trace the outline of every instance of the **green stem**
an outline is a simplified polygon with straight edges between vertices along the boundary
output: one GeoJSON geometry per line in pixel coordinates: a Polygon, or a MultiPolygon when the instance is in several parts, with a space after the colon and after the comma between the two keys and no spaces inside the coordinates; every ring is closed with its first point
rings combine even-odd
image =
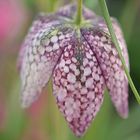
{"type": "Polygon", "coordinates": [[[77,12],[76,19],[75,21],[77,25],[80,25],[82,20],[82,0],[77,0],[77,6],[78,4],[77,8],[77,12]]]}
{"type": "Polygon", "coordinates": [[[136,88],[135,87],[135,86],[129,73],[129,71],[127,67],[123,56],[121,52],[121,50],[119,44],[119,43],[115,34],[112,23],[110,17],[109,13],[105,0],[99,0],[102,12],[108,28],[113,42],[114,43],[117,50],[122,63],[127,77],[131,88],[134,94],[136,99],[137,99],[137,100],[140,105],[140,97],[136,88]]]}

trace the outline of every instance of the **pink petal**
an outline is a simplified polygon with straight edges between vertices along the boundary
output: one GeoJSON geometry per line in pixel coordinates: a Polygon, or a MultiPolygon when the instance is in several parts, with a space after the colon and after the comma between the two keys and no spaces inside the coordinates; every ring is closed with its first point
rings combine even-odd
{"type": "Polygon", "coordinates": [[[40,31],[35,31],[34,35],[30,38],[29,34],[26,39],[27,39],[26,45],[25,47],[25,51],[23,55],[23,60],[21,70],[22,91],[21,98],[22,105],[23,107],[27,107],[29,106],[37,99],[41,92],[43,87],[46,85],[49,79],[58,60],[65,46],[70,39],[70,37],[72,34],[71,29],[63,28],[63,30],[57,27],[57,28],[52,30],[48,27],[49,28],[42,27],[40,31]],[[64,35],[67,34],[67,36],[64,35]],[[28,38],[29,35],[29,40],[28,38]]]}
{"type": "Polygon", "coordinates": [[[29,32],[25,38],[25,40],[21,47],[18,60],[18,69],[20,70],[22,65],[23,57],[24,57],[26,48],[31,46],[31,43],[35,40],[33,39],[39,35],[37,34],[45,31],[47,34],[51,29],[55,29],[56,26],[60,24],[60,20],[59,22],[58,19],[53,15],[48,15],[48,16],[43,13],[42,13],[40,14],[39,14],[33,23],[29,31],[29,32]]]}
{"type": "MultiPolygon", "coordinates": [[[[57,13],[60,17],[61,16],[68,18],[73,19],[75,18],[75,16],[77,9],[77,5],[75,4],[70,4],[72,5],[67,5],[61,8],[60,9],[57,13]]],[[[83,7],[83,15],[85,19],[91,19],[95,17],[95,14],[90,10],[85,7],[83,7]]]]}
{"type": "Polygon", "coordinates": [[[85,132],[98,112],[103,101],[103,97],[104,89],[105,85],[103,76],[102,76],[100,68],[94,54],[84,39],[79,40],[84,43],[78,43],[78,40],[74,35],[75,39],[73,38],[67,47],[65,48],[63,53],[60,59],[60,61],[57,65],[54,71],[53,78],[53,92],[56,98],[58,106],[60,110],[63,114],[70,127],[77,137],[78,136],[82,136],[85,132]]]}
{"type": "MultiPolygon", "coordinates": [[[[90,46],[95,54],[101,68],[105,80],[111,96],[111,98],[117,110],[121,117],[126,118],[128,115],[128,81],[125,74],[121,61],[119,58],[117,51],[112,42],[109,36],[107,35],[108,31],[104,24],[104,29],[102,25],[102,27],[103,31],[97,28],[94,28],[98,30],[90,29],[87,31],[83,31],[83,34],[86,39],[90,45],[90,46]],[[106,34],[105,32],[106,30],[106,34]]],[[[129,66],[128,59],[128,55],[127,50],[124,39],[119,26],[115,23],[114,25],[115,31],[121,47],[123,54],[124,57],[128,66],[129,66]]]]}

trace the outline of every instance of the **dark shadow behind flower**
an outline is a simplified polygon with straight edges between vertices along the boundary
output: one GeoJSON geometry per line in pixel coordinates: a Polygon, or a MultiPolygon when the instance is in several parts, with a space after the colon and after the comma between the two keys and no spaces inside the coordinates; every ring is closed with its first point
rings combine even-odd
{"type": "MultiPolygon", "coordinates": [[[[84,134],[91,122],[95,117],[103,101],[103,95],[106,88],[108,89],[112,100],[120,116],[127,119],[128,113],[128,82],[124,72],[122,64],[117,52],[113,44],[106,25],[103,19],[85,8],[83,8],[83,15],[84,19],[83,24],[79,27],[73,23],[74,18],[76,14],[76,5],[70,5],[61,9],[57,13],[48,15],[42,14],[37,17],[32,26],[23,44],[21,49],[18,63],[20,72],[22,85],[21,92],[21,103],[23,107],[28,107],[37,99],[52,75],[53,79],[53,93],[56,98],[57,103],[60,110],[69,124],[75,135],[80,136],[84,134]]],[[[128,55],[125,42],[120,28],[116,20],[112,18],[113,25],[128,67],[129,67],[128,55]]]]}

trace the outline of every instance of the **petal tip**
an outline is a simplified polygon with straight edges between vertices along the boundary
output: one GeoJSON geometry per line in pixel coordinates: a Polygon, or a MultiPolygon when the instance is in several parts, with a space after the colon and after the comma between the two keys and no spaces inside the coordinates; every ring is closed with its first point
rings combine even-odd
{"type": "Polygon", "coordinates": [[[121,118],[126,119],[127,119],[129,115],[128,111],[129,113],[128,108],[125,112],[119,113],[121,118]]]}
{"type": "Polygon", "coordinates": [[[34,95],[28,93],[27,96],[25,92],[22,92],[20,102],[21,108],[25,109],[30,107],[34,101],[35,102],[38,98],[38,95],[37,97],[35,93],[34,95]]]}
{"type": "Polygon", "coordinates": [[[127,119],[129,114],[128,104],[123,105],[125,104],[120,105],[122,106],[117,107],[117,111],[120,117],[124,119],[127,119]]]}
{"type": "Polygon", "coordinates": [[[31,103],[28,102],[24,100],[21,100],[21,108],[25,109],[31,106],[31,103]]]}

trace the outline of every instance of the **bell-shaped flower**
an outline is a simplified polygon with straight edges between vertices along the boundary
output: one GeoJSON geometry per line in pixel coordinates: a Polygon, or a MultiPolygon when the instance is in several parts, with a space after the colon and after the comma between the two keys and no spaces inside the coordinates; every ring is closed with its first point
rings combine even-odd
{"type": "MultiPolygon", "coordinates": [[[[21,102],[23,107],[29,107],[39,96],[51,77],[53,81],[53,92],[60,110],[64,116],[70,127],[77,136],[82,136],[85,132],[92,121],[94,119],[102,104],[105,89],[107,88],[111,97],[113,103],[117,111],[121,117],[126,118],[128,115],[128,81],[125,75],[121,61],[119,58],[118,53],[112,41],[104,19],[84,7],[83,10],[84,23],[80,26],[76,26],[73,21],[76,13],[76,5],[70,5],[63,8],[54,14],[44,15],[46,14],[40,14],[34,22],[22,46],[18,64],[20,72],[22,85],[21,94],[21,102]]],[[[121,29],[117,21],[112,18],[112,21],[114,29],[121,47],[122,52],[129,69],[128,53],[121,29]]]]}

